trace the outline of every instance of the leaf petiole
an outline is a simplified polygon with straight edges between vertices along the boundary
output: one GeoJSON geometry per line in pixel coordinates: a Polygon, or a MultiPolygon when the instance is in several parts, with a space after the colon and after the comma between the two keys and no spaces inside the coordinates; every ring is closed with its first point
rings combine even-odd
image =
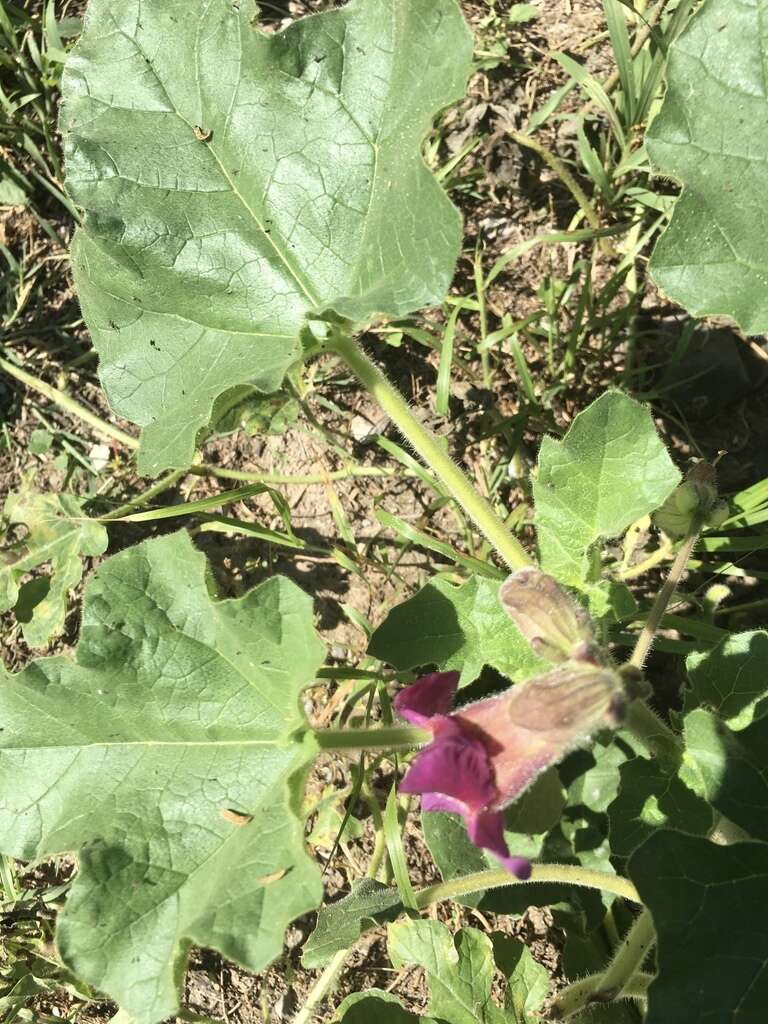
{"type": "Polygon", "coordinates": [[[367,729],[363,728],[320,729],[313,732],[320,749],[337,751],[364,750],[407,750],[431,742],[432,736],[430,731],[409,726],[393,726],[389,727],[367,729]]]}
{"type": "Polygon", "coordinates": [[[413,449],[442,482],[456,501],[463,507],[505,562],[514,570],[529,565],[532,560],[492,507],[478,492],[432,433],[415,416],[404,397],[396,390],[383,373],[350,335],[341,330],[335,330],[327,346],[340,356],[399,429],[403,436],[413,449]]]}

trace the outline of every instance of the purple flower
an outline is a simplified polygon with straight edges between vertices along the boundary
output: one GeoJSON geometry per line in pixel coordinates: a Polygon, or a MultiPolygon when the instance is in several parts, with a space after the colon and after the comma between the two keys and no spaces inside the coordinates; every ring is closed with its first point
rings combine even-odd
{"type": "Polygon", "coordinates": [[[521,879],[529,878],[532,866],[527,859],[510,855],[504,836],[504,808],[518,798],[544,769],[559,762],[570,750],[584,743],[598,728],[619,726],[626,703],[622,681],[610,668],[581,663],[569,663],[497,695],[451,712],[460,676],[455,672],[429,674],[397,694],[394,704],[398,713],[410,723],[430,729],[434,740],[416,756],[400,787],[402,792],[422,795],[422,809],[455,812],[464,818],[472,843],[493,853],[507,869],[521,879]]]}

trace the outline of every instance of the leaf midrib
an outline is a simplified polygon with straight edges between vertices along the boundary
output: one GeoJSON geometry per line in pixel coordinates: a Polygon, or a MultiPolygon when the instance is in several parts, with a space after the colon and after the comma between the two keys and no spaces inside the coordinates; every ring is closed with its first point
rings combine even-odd
{"type": "MultiPolygon", "coordinates": [[[[314,295],[284,251],[277,244],[271,233],[267,231],[226,170],[211,144],[206,143],[207,150],[212,156],[228,184],[233,195],[236,196],[259,229],[264,238],[274,250],[280,261],[296,284],[313,306],[318,305],[319,301],[314,295]]],[[[122,36],[135,47],[138,53],[146,63],[147,69],[151,71],[158,85],[171,108],[169,112],[175,114],[193,133],[195,127],[179,110],[171,97],[152,60],[142,47],[138,39],[127,32],[118,23],[112,11],[108,8],[116,32],[122,36]]]]}

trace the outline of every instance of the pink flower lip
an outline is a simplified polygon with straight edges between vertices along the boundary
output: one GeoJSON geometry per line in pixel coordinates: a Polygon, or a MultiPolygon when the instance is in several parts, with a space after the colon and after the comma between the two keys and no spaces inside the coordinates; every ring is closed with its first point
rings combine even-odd
{"type": "Polygon", "coordinates": [[[416,756],[400,787],[401,792],[421,795],[423,810],[455,812],[464,818],[470,838],[474,844],[495,854],[507,869],[521,879],[529,878],[531,871],[530,862],[524,858],[510,856],[503,834],[503,812],[498,808],[499,796],[487,741],[457,715],[448,714],[458,686],[458,673],[431,673],[400,692],[394,702],[396,711],[410,723],[431,728],[434,740],[416,756]]]}

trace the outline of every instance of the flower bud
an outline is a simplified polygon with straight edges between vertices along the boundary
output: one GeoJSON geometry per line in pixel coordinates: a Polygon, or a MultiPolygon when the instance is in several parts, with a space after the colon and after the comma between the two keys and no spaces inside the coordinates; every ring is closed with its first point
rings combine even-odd
{"type": "Polygon", "coordinates": [[[653,523],[671,538],[676,539],[686,536],[694,526],[697,517],[701,523],[709,521],[709,517],[721,503],[718,500],[716,474],[713,466],[703,461],[695,464],[686,475],[685,481],[674,490],[661,507],[653,515],[653,523]]]}
{"type": "Polygon", "coordinates": [[[500,598],[503,607],[513,620],[523,636],[541,657],[555,664],[570,660],[600,665],[602,659],[594,638],[588,614],[554,579],[535,567],[527,567],[512,574],[501,587],[500,598]]]}

